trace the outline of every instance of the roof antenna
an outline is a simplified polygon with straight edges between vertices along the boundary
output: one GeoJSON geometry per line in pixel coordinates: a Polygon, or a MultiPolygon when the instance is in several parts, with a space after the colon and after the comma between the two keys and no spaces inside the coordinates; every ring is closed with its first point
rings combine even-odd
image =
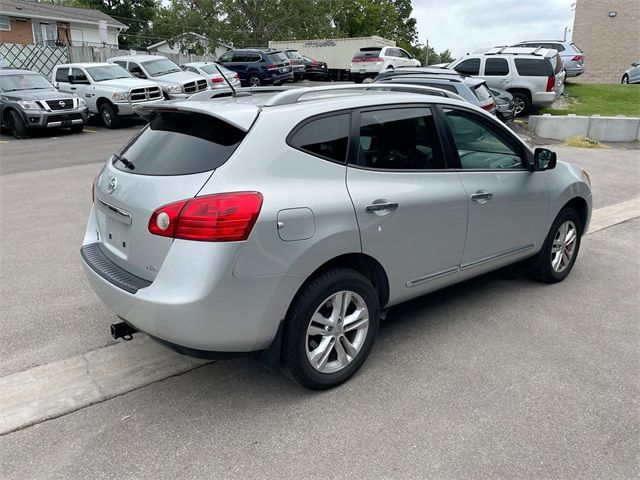
{"type": "Polygon", "coordinates": [[[234,87],[233,87],[228,79],[223,73],[219,67],[217,63],[213,63],[215,67],[226,82],[232,91],[233,92],[232,96],[234,97],[238,94],[237,93],[234,87]]]}

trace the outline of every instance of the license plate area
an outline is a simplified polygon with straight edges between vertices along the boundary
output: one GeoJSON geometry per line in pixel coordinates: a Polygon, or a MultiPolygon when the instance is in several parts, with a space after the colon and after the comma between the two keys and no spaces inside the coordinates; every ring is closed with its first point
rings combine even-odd
{"type": "Polygon", "coordinates": [[[360,73],[364,74],[365,72],[366,74],[366,69],[360,69],[360,73]]]}
{"type": "Polygon", "coordinates": [[[111,251],[117,252],[120,256],[126,258],[130,247],[129,241],[132,218],[130,213],[106,202],[100,199],[96,199],[96,204],[100,213],[99,217],[102,217],[99,222],[103,244],[108,247],[111,251]]]}

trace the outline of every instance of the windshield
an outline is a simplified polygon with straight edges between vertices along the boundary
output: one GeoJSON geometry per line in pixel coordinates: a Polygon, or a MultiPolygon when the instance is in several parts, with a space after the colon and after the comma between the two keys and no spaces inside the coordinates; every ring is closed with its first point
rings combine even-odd
{"type": "Polygon", "coordinates": [[[24,74],[0,75],[0,91],[6,92],[23,90],[38,89],[52,89],[54,88],[42,75],[34,73],[35,74],[24,74]]]}
{"type": "Polygon", "coordinates": [[[153,77],[163,75],[168,73],[177,72],[181,71],[180,67],[170,60],[165,58],[159,58],[161,59],[153,60],[142,63],[148,74],[153,77]]]}
{"type": "Polygon", "coordinates": [[[102,66],[90,67],[86,68],[87,71],[92,78],[95,82],[99,82],[107,80],[122,78],[130,78],[134,77],[122,67],[114,64],[115,65],[102,66]]]}
{"type": "Polygon", "coordinates": [[[301,54],[298,51],[292,50],[286,52],[286,56],[289,58],[294,59],[300,59],[302,58],[301,54]]]}
{"type": "MultiPolygon", "coordinates": [[[[206,73],[211,74],[219,74],[218,70],[216,68],[216,64],[207,64],[199,67],[200,69],[206,73]]],[[[222,66],[218,65],[218,67],[222,73],[226,75],[232,73],[231,71],[222,66]]]]}

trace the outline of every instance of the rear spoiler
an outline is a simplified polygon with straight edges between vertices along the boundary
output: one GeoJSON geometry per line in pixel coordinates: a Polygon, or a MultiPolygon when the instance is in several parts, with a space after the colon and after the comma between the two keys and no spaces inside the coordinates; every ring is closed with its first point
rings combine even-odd
{"type": "Polygon", "coordinates": [[[159,113],[166,112],[187,112],[198,113],[215,117],[245,132],[249,130],[260,113],[260,108],[254,105],[228,102],[215,103],[190,101],[189,100],[176,102],[166,103],[141,104],[134,107],[134,111],[139,115],[149,121],[159,113]]]}

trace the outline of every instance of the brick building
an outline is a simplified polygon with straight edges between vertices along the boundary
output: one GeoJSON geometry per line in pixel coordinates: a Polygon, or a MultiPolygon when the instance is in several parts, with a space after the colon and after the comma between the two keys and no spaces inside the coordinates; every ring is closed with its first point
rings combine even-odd
{"type": "Polygon", "coordinates": [[[586,58],[585,65],[585,75],[570,80],[574,81],[592,83],[619,83],[625,70],[629,68],[631,62],[640,62],[640,0],[576,0],[576,7],[573,31],[573,40],[584,52],[586,58]]]}
{"type": "Polygon", "coordinates": [[[98,10],[69,7],[47,3],[40,3],[30,0],[0,0],[0,43],[29,45],[70,46],[100,46],[105,45],[118,48],[118,34],[129,27],[98,10]]]}

